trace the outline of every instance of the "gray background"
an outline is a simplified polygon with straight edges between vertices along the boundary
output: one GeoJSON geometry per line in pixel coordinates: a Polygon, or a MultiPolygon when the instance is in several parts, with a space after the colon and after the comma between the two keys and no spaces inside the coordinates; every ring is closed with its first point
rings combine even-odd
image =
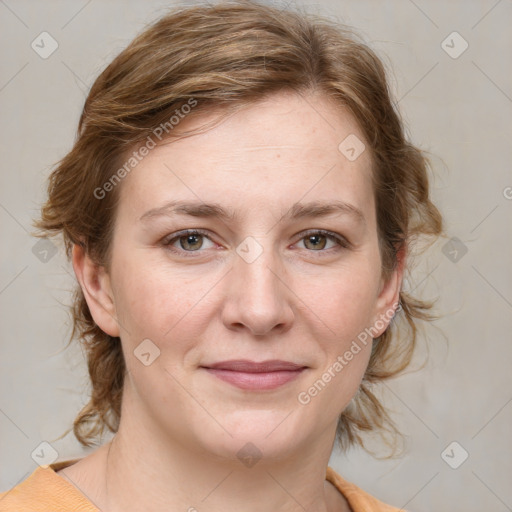
{"type": "MultiPolygon", "coordinates": [[[[512,511],[512,388],[511,384],[512,342],[512,287],[510,222],[512,218],[511,127],[512,111],[511,32],[512,6],[511,0],[457,1],[394,0],[385,2],[324,0],[301,5],[356,27],[389,66],[391,83],[413,141],[431,153],[436,175],[432,183],[434,198],[445,216],[449,237],[457,237],[457,242],[438,241],[419,263],[406,287],[426,298],[439,297],[437,309],[445,314],[428,333],[417,355],[421,356],[427,345],[431,358],[423,370],[411,372],[383,386],[382,395],[406,437],[404,457],[379,461],[354,448],[345,457],[334,453],[330,464],[345,477],[386,502],[415,511],[512,511]],[[455,30],[469,45],[466,51],[454,58],[463,47],[463,40],[454,35],[442,43],[455,30]],[[456,470],[449,466],[460,464],[465,449],[469,456],[456,470]],[[444,461],[441,455],[454,440],[459,444],[445,452],[444,461]]],[[[46,178],[53,166],[71,147],[87,90],[104,66],[149,22],[162,14],[171,3],[162,1],[26,1],[0,0],[0,36],[3,49],[0,87],[2,168],[0,174],[1,267],[0,272],[1,343],[0,380],[0,492],[13,486],[38,467],[30,455],[43,440],[51,443],[62,460],[85,455],[71,433],[62,440],[54,440],[68,428],[87,395],[87,376],[82,354],[76,346],[63,351],[71,327],[65,308],[73,280],[61,247],[53,258],[34,247],[36,240],[30,236],[31,221],[44,197],[46,178]],[[45,30],[60,46],[51,56],[43,60],[30,45],[45,30]]]]}

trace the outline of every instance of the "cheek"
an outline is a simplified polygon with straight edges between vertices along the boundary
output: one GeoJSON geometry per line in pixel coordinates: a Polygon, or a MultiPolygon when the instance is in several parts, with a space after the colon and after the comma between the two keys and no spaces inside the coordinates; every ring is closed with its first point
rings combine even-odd
{"type": "Polygon", "coordinates": [[[164,330],[166,325],[168,330],[172,327],[170,323],[177,304],[173,304],[173,295],[171,291],[166,289],[163,282],[155,282],[151,275],[139,275],[131,273],[130,278],[120,281],[116,292],[116,311],[119,319],[128,335],[140,334],[149,337],[164,330]]]}
{"type": "Polygon", "coordinates": [[[344,344],[355,338],[371,324],[378,292],[379,276],[372,265],[352,265],[309,282],[300,286],[296,294],[307,299],[303,301],[317,317],[317,323],[323,324],[330,340],[329,345],[340,350],[344,350],[344,344]]]}
{"type": "Polygon", "coordinates": [[[165,266],[147,264],[142,257],[140,260],[119,259],[117,267],[118,271],[114,276],[116,285],[115,290],[116,313],[122,329],[123,345],[132,350],[143,340],[147,338],[154,342],[161,350],[178,352],[187,350],[191,342],[187,341],[196,338],[209,320],[207,310],[208,300],[204,292],[213,286],[216,280],[205,275],[197,276],[193,279],[165,266]]]}
{"type": "Polygon", "coordinates": [[[305,389],[302,403],[321,395],[317,403],[319,407],[328,407],[335,406],[331,410],[335,416],[345,408],[358,389],[367,367],[372,349],[372,338],[368,335],[367,330],[371,323],[379,284],[379,274],[372,265],[352,265],[332,275],[329,279],[316,280],[313,285],[301,287],[301,294],[309,293],[311,309],[316,315],[308,315],[317,325],[322,326],[316,333],[317,341],[324,355],[321,365],[310,383],[312,387],[305,389]]]}
{"type": "Polygon", "coordinates": [[[338,295],[331,294],[324,302],[324,307],[319,315],[329,320],[328,329],[324,329],[325,336],[317,336],[317,342],[323,354],[320,365],[315,371],[310,380],[298,396],[299,403],[305,405],[313,403],[311,413],[306,409],[307,414],[313,414],[313,418],[319,414],[323,415],[328,423],[334,421],[339,414],[346,408],[358,390],[367,368],[372,350],[372,338],[364,331],[369,321],[372,301],[369,296],[357,296],[357,290],[353,290],[353,294],[338,292],[338,295]]]}

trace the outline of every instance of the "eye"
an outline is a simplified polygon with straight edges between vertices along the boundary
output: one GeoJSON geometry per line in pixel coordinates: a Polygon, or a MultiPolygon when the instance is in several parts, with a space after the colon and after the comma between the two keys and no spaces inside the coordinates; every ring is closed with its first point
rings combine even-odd
{"type": "Polygon", "coordinates": [[[325,252],[331,249],[349,248],[350,246],[349,242],[344,237],[332,232],[324,230],[311,230],[302,234],[300,241],[304,241],[304,246],[314,252],[325,252]],[[329,240],[334,243],[334,246],[328,247],[326,250],[325,248],[329,240]]]}
{"type": "MultiPolygon", "coordinates": [[[[207,249],[213,247],[213,241],[208,237],[208,232],[200,229],[190,229],[178,232],[162,240],[162,245],[173,252],[183,255],[192,256],[194,252],[201,252],[200,249],[207,249]],[[204,242],[207,239],[212,245],[205,247],[204,242]]],[[[336,233],[324,230],[311,230],[302,234],[300,241],[304,243],[304,247],[311,252],[327,252],[332,249],[337,250],[350,248],[350,243],[343,237],[336,233]],[[334,245],[325,249],[330,240],[334,245]]]]}
{"type": "Polygon", "coordinates": [[[170,238],[167,238],[162,241],[162,244],[173,251],[181,253],[186,252],[198,252],[200,248],[204,248],[204,239],[211,241],[207,235],[207,233],[198,229],[181,231],[175,234],[170,238]],[[176,242],[179,246],[176,247],[176,242]]]}

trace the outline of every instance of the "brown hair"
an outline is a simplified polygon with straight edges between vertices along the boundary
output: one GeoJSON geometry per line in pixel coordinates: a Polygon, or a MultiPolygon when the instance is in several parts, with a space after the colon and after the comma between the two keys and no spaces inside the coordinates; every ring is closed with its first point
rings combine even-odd
{"type": "MultiPolygon", "coordinates": [[[[197,105],[189,115],[199,115],[213,109],[228,113],[283,89],[302,93],[319,91],[350,111],[357,121],[372,152],[379,240],[384,276],[397,266],[397,251],[405,247],[408,254],[415,239],[422,235],[439,236],[442,232],[442,217],[429,198],[428,160],[422,152],[406,140],[403,123],[391,100],[384,67],[380,59],[351,29],[318,16],[285,10],[243,0],[235,2],[175,9],[155,22],[133,40],[96,79],[85,102],[73,148],[57,165],[49,179],[48,198],[37,224],[39,237],[62,233],[68,257],[74,244],[81,244],[97,263],[109,269],[109,252],[119,186],[99,197],[97,191],[112,179],[129,152],[143,144],[158,126],[167,126],[166,138],[173,135],[169,122],[171,116],[193,100],[197,105]]],[[[371,389],[372,385],[399,373],[409,365],[417,339],[417,320],[430,320],[435,317],[428,311],[433,305],[400,291],[401,307],[384,333],[374,341],[371,357],[358,394],[341,415],[338,423],[337,438],[342,448],[357,443],[364,446],[360,433],[372,430],[396,430],[389,416],[371,389]]],[[[91,446],[106,428],[115,433],[119,425],[125,368],[120,339],[109,336],[95,324],[81,290],[77,287],[72,308],[74,328],[70,339],[77,337],[85,348],[92,387],[90,400],[79,413],[73,424],[74,435],[85,446],[91,446]]]]}

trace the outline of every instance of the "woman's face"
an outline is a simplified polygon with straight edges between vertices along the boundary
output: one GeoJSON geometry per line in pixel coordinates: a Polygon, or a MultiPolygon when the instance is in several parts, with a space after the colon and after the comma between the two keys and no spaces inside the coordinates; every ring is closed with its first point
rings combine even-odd
{"type": "MultiPolygon", "coordinates": [[[[207,132],[155,147],[122,181],[112,247],[110,275],[100,282],[113,304],[90,305],[96,321],[109,335],[120,336],[127,366],[123,410],[143,430],[196,449],[228,457],[240,456],[251,442],[265,456],[284,456],[323,440],[331,446],[338,417],[356,392],[368,363],[372,342],[365,329],[373,328],[374,337],[384,331],[392,315],[401,279],[397,272],[386,284],[382,279],[377,233],[375,205],[370,178],[370,150],[363,150],[361,132],[350,114],[335,109],[324,97],[280,93],[239,112],[207,132]],[[282,361],[273,366],[250,365],[268,361],[282,361]],[[182,230],[200,230],[188,236],[182,230]],[[116,321],[103,312],[110,309],[116,321]]],[[[206,116],[199,120],[185,119],[174,130],[202,125],[206,116]]]]}

